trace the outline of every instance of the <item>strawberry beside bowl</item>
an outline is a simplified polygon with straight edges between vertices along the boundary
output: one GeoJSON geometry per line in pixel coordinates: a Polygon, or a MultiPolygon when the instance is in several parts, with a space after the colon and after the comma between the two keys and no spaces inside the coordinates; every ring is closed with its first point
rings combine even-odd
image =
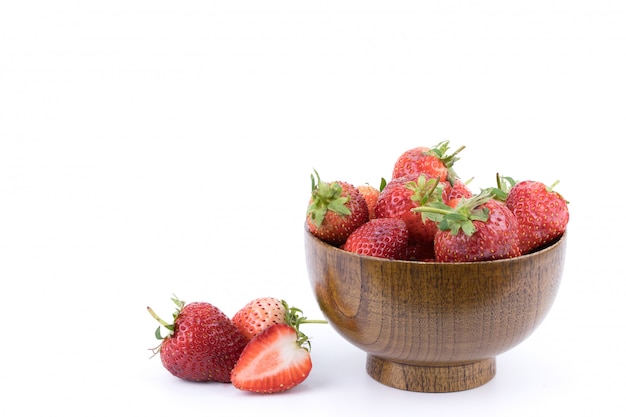
{"type": "Polygon", "coordinates": [[[385,385],[404,390],[422,392],[452,392],[476,388],[490,381],[496,374],[496,357],[521,343],[540,325],[548,313],[557,294],[563,271],[566,248],[566,235],[541,250],[514,258],[491,261],[450,263],[389,260],[350,253],[322,241],[305,229],[305,253],[309,279],[320,309],[334,329],[349,342],[367,353],[366,371],[374,379],[385,385]]]}

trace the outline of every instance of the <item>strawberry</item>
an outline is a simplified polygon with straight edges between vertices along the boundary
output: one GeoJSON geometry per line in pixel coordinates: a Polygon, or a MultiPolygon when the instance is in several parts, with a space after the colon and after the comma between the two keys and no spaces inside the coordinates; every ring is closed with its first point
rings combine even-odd
{"type": "Polygon", "coordinates": [[[286,301],[271,297],[262,297],[249,301],[246,305],[236,312],[232,319],[234,324],[244,335],[249,340],[261,333],[274,324],[285,323],[292,325],[306,323],[327,323],[323,320],[311,320],[301,316],[302,310],[295,307],[290,307],[286,301]]]}
{"type": "Polygon", "coordinates": [[[303,382],[308,376],[312,368],[312,363],[310,353],[310,344],[308,338],[295,327],[285,323],[279,323],[269,327],[262,333],[252,339],[244,349],[231,373],[231,382],[237,389],[261,393],[275,393],[288,390],[303,382]]]}
{"type": "Polygon", "coordinates": [[[262,393],[273,393],[285,391],[303,382],[308,376],[312,368],[308,339],[295,328],[287,324],[281,323],[269,327],[266,331],[253,338],[244,349],[231,374],[231,382],[236,388],[247,391],[262,393]]]}
{"type": "Polygon", "coordinates": [[[569,220],[568,203],[562,196],[552,189],[558,182],[548,187],[542,182],[527,180],[514,184],[510,189],[506,198],[505,203],[517,218],[520,226],[520,246],[522,253],[528,253],[550,243],[564,234],[569,220]]]}
{"type": "Polygon", "coordinates": [[[436,178],[430,178],[424,175],[415,176],[409,175],[404,177],[398,178],[391,180],[381,192],[375,208],[376,218],[396,218],[404,221],[409,231],[409,238],[410,242],[432,242],[438,226],[433,222],[425,217],[412,211],[412,209],[438,199],[438,188],[439,180],[436,178]]]}
{"type": "Polygon", "coordinates": [[[434,249],[437,261],[444,262],[467,262],[491,260],[516,257],[521,255],[519,243],[519,225],[517,219],[504,203],[495,199],[489,190],[485,190],[479,194],[469,199],[458,198],[453,201],[454,208],[439,202],[413,210],[424,213],[428,217],[437,222],[439,227],[434,240],[434,249]]]}
{"type": "Polygon", "coordinates": [[[341,181],[329,182],[322,182],[316,170],[315,177],[311,174],[312,190],[307,211],[306,223],[310,232],[320,239],[334,246],[341,246],[350,234],[369,219],[369,213],[367,203],[356,187],[349,183],[341,181]]]}
{"type": "Polygon", "coordinates": [[[418,147],[407,150],[397,159],[394,165],[392,173],[392,179],[403,177],[407,175],[417,175],[424,174],[430,177],[437,178],[442,182],[447,181],[454,183],[457,177],[452,166],[460,159],[456,156],[464,149],[464,145],[450,155],[446,155],[449,149],[449,141],[444,141],[432,147],[418,147]]]}
{"type": "Polygon", "coordinates": [[[261,333],[273,324],[286,323],[286,315],[288,311],[288,307],[285,302],[273,297],[263,297],[252,300],[239,310],[235,314],[232,318],[234,324],[248,340],[261,333]]]}
{"type": "Polygon", "coordinates": [[[375,218],[375,206],[379,195],[382,189],[384,189],[386,182],[384,178],[381,178],[381,183],[379,189],[369,184],[362,184],[357,186],[357,188],[367,203],[369,216],[370,220],[375,218]]]}
{"type": "Polygon", "coordinates": [[[442,182],[442,199],[444,203],[448,203],[450,201],[454,199],[461,198],[470,198],[473,194],[466,182],[456,180],[453,185],[446,181],[442,182]]]}
{"type": "Polygon", "coordinates": [[[172,324],[167,323],[157,316],[149,306],[148,311],[160,324],[155,333],[161,344],[152,350],[154,354],[159,354],[163,365],[171,374],[185,380],[200,382],[207,381],[230,382],[230,374],[246,344],[247,340],[224,313],[212,304],[204,302],[195,302],[186,304],[176,298],[172,298],[177,307],[172,324]],[[164,337],[161,336],[161,325],[171,332],[164,337]]]}
{"type": "Polygon", "coordinates": [[[346,251],[374,257],[401,260],[406,259],[409,239],[409,234],[408,229],[403,220],[395,218],[380,218],[373,219],[356,229],[348,238],[343,248],[346,251]]]}

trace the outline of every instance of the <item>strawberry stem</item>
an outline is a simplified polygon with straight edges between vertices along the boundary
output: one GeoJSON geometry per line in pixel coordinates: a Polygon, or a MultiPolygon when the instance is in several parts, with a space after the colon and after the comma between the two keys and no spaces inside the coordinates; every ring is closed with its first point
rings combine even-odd
{"type": "Polygon", "coordinates": [[[560,183],[560,180],[557,180],[549,187],[548,188],[549,191],[553,191],[556,186],[560,183]]]}
{"type": "Polygon", "coordinates": [[[410,200],[418,202],[421,205],[425,205],[429,202],[440,199],[441,195],[441,188],[439,180],[436,178],[431,178],[423,174],[418,177],[416,181],[410,181],[405,184],[405,187],[413,192],[410,200]]]}
{"type": "MultiPolygon", "coordinates": [[[[162,340],[174,333],[175,326],[174,322],[180,313],[186,302],[178,299],[175,295],[171,299],[175,304],[177,308],[173,315],[174,323],[168,323],[157,315],[149,305],[147,309],[150,314],[159,324],[159,325],[155,331],[155,336],[158,340],[162,340]],[[161,333],[161,326],[168,330],[168,334],[164,336],[161,333]]],[[[160,350],[161,345],[159,343],[159,346],[150,349],[155,356],[160,350]]]]}
{"type": "Polygon", "coordinates": [[[481,221],[486,222],[489,218],[489,209],[481,206],[490,200],[494,198],[491,190],[487,189],[468,199],[463,199],[453,208],[440,201],[433,202],[422,206],[412,208],[412,211],[421,213],[431,220],[438,224],[439,229],[443,231],[450,231],[453,235],[457,235],[460,229],[469,237],[477,230],[472,221],[481,221]]]}
{"type": "Polygon", "coordinates": [[[155,313],[152,308],[148,306],[147,308],[148,312],[152,315],[152,317],[156,319],[162,326],[167,328],[171,326],[171,324],[166,322],[155,313]]]}
{"type": "Polygon", "coordinates": [[[298,308],[294,307],[290,307],[285,300],[280,300],[286,310],[285,320],[288,325],[292,327],[296,331],[297,335],[297,344],[308,351],[312,350],[311,349],[310,341],[307,335],[304,334],[299,328],[300,325],[306,323],[321,324],[325,324],[329,323],[325,320],[308,319],[302,315],[302,310],[298,308]]]}
{"type": "Polygon", "coordinates": [[[439,158],[448,170],[448,176],[447,180],[452,186],[458,177],[458,176],[453,168],[454,164],[460,159],[457,155],[466,147],[464,146],[459,147],[456,151],[449,155],[447,155],[449,148],[449,140],[445,140],[430,148],[429,153],[439,158]]]}
{"type": "Polygon", "coordinates": [[[489,188],[487,189],[495,199],[500,201],[505,202],[511,189],[517,182],[516,180],[511,177],[503,176],[496,172],[496,187],[489,188]]]}

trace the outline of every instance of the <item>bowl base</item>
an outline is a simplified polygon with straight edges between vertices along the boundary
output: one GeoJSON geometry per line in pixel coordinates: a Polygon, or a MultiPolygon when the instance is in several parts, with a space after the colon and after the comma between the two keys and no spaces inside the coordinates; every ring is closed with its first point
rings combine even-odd
{"type": "Polygon", "coordinates": [[[385,385],[399,389],[418,392],[441,393],[460,391],[476,388],[488,382],[496,375],[496,364],[495,357],[469,363],[461,364],[433,366],[413,365],[399,363],[387,360],[368,354],[366,364],[367,373],[375,380],[385,385]]]}

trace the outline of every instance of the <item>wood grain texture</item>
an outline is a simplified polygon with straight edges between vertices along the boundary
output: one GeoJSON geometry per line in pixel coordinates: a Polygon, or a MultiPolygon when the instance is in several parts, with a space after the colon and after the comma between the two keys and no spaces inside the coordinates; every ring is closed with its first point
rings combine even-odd
{"type": "Polygon", "coordinates": [[[352,254],[324,243],[305,230],[305,254],[310,282],[321,310],[335,330],[352,344],[369,354],[366,366],[369,375],[387,385],[412,391],[435,392],[449,392],[477,387],[491,380],[495,374],[495,357],[517,345],[529,336],[545,318],[553,303],[559,287],[565,258],[566,237],[540,251],[514,259],[468,263],[433,263],[394,261],[352,254]]]}

